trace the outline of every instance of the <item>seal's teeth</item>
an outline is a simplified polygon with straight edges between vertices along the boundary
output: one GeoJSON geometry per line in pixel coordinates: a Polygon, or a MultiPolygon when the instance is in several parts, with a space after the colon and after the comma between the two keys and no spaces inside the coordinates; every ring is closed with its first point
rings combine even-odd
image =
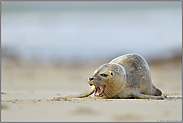
{"type": "Polygon", "coordinates": [[[100,93],[100,87],[97,87],[96,91],[96,95],[99,95],[100,93]]]}

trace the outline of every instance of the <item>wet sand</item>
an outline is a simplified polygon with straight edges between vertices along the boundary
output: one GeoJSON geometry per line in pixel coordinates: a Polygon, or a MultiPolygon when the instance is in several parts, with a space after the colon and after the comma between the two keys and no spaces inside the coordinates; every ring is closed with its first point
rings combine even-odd
{"type": "Polygon", "coordinates": [[[153,84],[163,92],[163,95],[167,95],[167,99],[163,100],[133,99],[102,99],[90,96],[86,98],[64,99],[53,99],[68,94],[77,94],[84,91],[88,88],[87,79],[101,63],[97,63],[88,65],[71,65],[67,66],[61,65],[55,65],[45,66],[35,63],[25,64],[15,63],[6,65],[2,63],[1,74],[1,121],[6,122],[14,122],[12,121],[21,122],[29,122],[40,121],[44,122],[48,121],[52,122],[56,121],[60,122],[67,121],[75,121],[79,122],[84,121],[92,122],[96,121],[101,122],[128,122],[132,121],[135,122],[140,121],[149,122],[166,121],[168,122],[173,121],[180,122],[182,119],[182,96],[181,62],[173,62],[150,64],[150,68],[153,84]]]}

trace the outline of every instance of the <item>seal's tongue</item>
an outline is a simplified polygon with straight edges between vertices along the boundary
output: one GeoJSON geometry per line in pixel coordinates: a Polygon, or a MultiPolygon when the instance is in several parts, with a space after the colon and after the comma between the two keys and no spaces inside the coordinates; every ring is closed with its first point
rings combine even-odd
{"type": "Polygon", "coordinates": [[[97,89],[95,95],[100,95],[103,91],[105,88],[105,86],[100,86],[95,89],[97,89]]]}

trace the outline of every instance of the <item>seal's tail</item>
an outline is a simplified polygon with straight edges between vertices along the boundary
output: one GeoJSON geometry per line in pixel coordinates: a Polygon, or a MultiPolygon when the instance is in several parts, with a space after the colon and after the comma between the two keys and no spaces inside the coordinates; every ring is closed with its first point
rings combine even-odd
{"type": "Polygon", "coordinates": [[[155,96],[161,96],[162,94],[162,92],[158,89],[154,87],[153,94],[155,96]]]}

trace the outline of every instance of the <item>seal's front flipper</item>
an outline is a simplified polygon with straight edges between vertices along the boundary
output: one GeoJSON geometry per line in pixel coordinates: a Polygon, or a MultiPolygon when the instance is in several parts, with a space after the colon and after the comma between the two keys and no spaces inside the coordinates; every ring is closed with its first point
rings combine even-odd
{"type": "Polygon", "coordinates": [[[90,88],[86,91],[78,95],[66,95],[66,98],[80,98],[87,97],[92,94],[93,94],[95,90],[95,86],[93,85],[94,86],[90,86],[90,88]]]}
{"type": "Polygon", "coordinates": [[[139,92],[135,91],[134,90],[131,94],[131,96],[139,99],[150,99],[163,100],[165,98],[162,96],[156,96],[148,95],[140,94],[139,92]]]}

